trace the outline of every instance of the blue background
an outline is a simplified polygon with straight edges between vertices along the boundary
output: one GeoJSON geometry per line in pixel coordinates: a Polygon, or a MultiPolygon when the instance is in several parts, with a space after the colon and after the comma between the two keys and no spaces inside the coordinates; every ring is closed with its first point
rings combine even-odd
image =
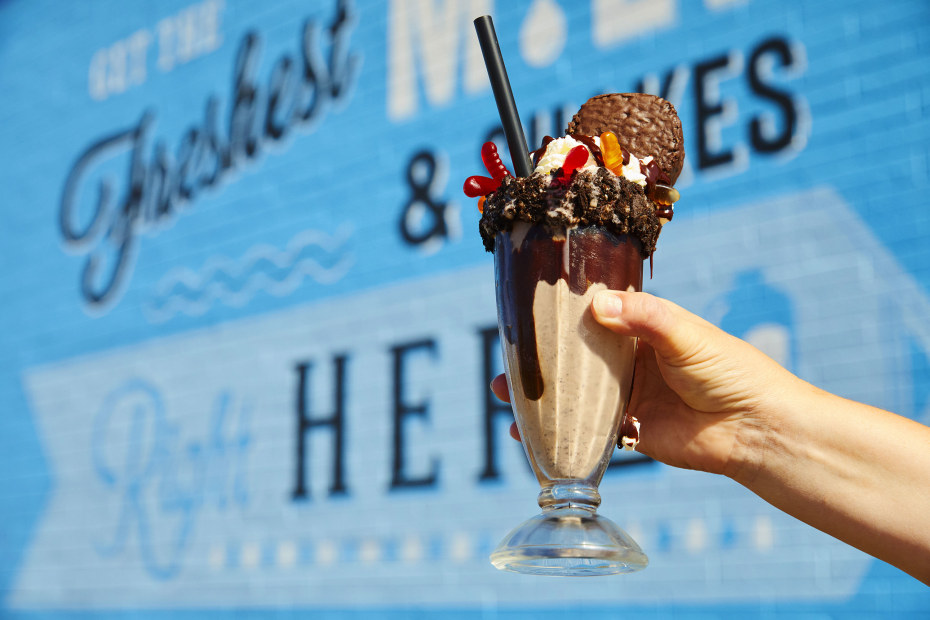
{"type": "MultiPolygon", "coordinates": [[[[159,225],[136,228],[137,247],[124,282],[105,305],[90,304],[79,287],[89,250],[106,247],[100,237],[81,248],[68,246],[58,223],[67,177],[92,143],[136,126],[147,110],[153,116],[138,155],[150,166],[160,145],[176,159],[186,130],[203,126],[208,99],[215,98],[217,135],[228,141],[239,46],[249,32],[259,38],[252,75],[264,112],[276,61],[290,56],[296,75],[302,68],[300,36],[306,20],[317,20],[324,61],[332,47],[328,28],[337,14],[337,2],[0,2],[0,615],[4,617],[561,617],[580,606],[605,617],[873,617],[930,615],[930,594],[920,583],[883,563],[836,549],[838,544],[815,535],[803,544],[789,540],[803,530],[739,489],[653,464],[608,472],[608,489],[636,488],[667,500],[639,517],[652,561],[639,595],[620,585],[623,579],[599,580],[600,586],[511,581],[484,560],[488,551],[519,517],[533,510],[533,486],[506,436],[506,420],[495,426],[498,461],[508,475],[493,483],[474,482],[481,458],[483,384],[476,331],[494,324],[490,258],[480,246],[474,202],[460,194],[461,180],[483,172],[478,153],[499,121],[487,80],[469,79],[474,67],[473,17],[492,11],[519,107],[529,135],[560,133],[564,121],[590,94],[635,90],[641,82],[650,90],[673,74],[669,96],[682,116],[688,166],[678,184],[683,197],[655,257],[655,278],[647,286],[762,346],[769,344],[785,364],[808,380],[924,422],[930,420],[930,343],[919,326],[930,321],[930,5],[924,2],[357,1],[349,4],[341,68],[346,89],[324,102],[317,122],[293,126],[280,141],[262,140],[252,159],[241,154],[214,186],[177,203],[159,225]],[[101,552],[100,541],[112,538],[120,505],[97,501],[114,488],[93,460],[117,444],[85,441],[105,398],[133,377],[156,384],[168,410],[166,428],[189,440],[183,423],[250,431],[229,435],[251,450],[242,513],[228,518],[229,506],[236,505],[235,482],[207,492],[203,520],[177,543],[153,537],[155,551],[208,549],[211,568],[199,573],[189,552],[168,578],[147,571],[132,533],[114,555],[101,552]],[[365,430],[349,433],[350,491],[347,497],[326,496],[326,454],[313,460],[310,506],[293,502],[295,361],[312,358],[322,370],[343,350],[371,380],[349,382],[349,403],[359,403],[354,429],[370,428],[371,439],[390,434],[389,350],[425,335],[439,339],[442,365],[427,353],[409,356],[404,388],[408,403],[431,402],[426,421],[409,420],[407,458],[409,476],[423,476],[442,454],[437,485],[412,491],[388,491],[390,452],[366,462],[365,430]],[[417,152],[430,151],[437,163],[427,199],[438,212],[413,206],[414,230],[429,230],[440,213],[447,233],[411,245],[399,233],[414,193],[407,168],[417,152]],[[749,139],[753,118],[769,118],[777,132],[785,126],[781,108],[751,88],[750,73],[789,98],[796,117],[789,146],[762,153],[749,139]],[[185,403],[247,385],[253,408],[230,406],[228,418],[185,403]],[[792,597],[793,561],[811,561],[819,586],[792,597]],[[702,118],[697,99],[698,66],[720,59],[720,69],[705,76],[704,104],[724,106],[722,114],[702,118]],[[752,53],[764,40],[783,40],[791,51],[790,63],[769,57],[752,66],[752,53]],[[734,153],[732,164],[700,165],[697,133],[706,132],[710,153],[734,153]],[[423,537],[407,556],[398,532],[407,515],[423,537]],[[264,378],[280,376],[286,397],[264,399],[264,378]],[[783,252],[767,244],[765,231],[785,229],[783,252]],[[127,56],[125,42],[146,40],[144,58],[127,56]],[[744,579],[721,579],[733,566],[747,565],[744,579]],[[246,539],[264,540],[247,560],[246,539]],[[700,510],[701,491],[720,495],[700,510]],[[392,111],[392,98],[405,100],[408,112],[392,111]],[[126,577],[110,583],[94,567],[126,577]],[[626,17],[603,28],[596,24],[622,12],[626,17]],[[380,345],[367,356],[362,334],[380,345]],[[325,584],[309,601],[305,584],[325,584]],[[543,606],[532,593],[551,588],[543,606]],[[365,541],[376,540],[374,555],[365,556],[365,541]]],[[[77,197],[78,221],[87,223],[99,181],[112,178],[115,202],[126,200],[130,158],[127,149],[92,167],[77,197]]],[[[317,410],[327,408],[329,388],[313,387],[317,410]]],[[[124,445],[148,450],[145,440],[129,438],[124,445]]],[[[213,444],[185,443],[190,454],[213,444]]]]}

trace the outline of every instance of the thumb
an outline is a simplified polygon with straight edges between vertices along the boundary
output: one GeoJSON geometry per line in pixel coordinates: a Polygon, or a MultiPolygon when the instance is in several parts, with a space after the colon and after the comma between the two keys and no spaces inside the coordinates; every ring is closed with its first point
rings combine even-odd
{"type": "Polygon", "coordinates": [[[646,293],[604,290],[597,293],[593,298],[592,311],[596,320],[605,327],[623,336],[637,337],[651,346],[660,357],[671,363],[680,362],[692,357],[701,347],[704,337],[704,320],[671,302],[646,293]]]}

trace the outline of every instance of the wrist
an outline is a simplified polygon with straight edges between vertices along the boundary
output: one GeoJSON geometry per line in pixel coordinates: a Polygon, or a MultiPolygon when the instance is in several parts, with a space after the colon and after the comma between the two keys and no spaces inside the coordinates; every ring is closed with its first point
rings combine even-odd
{"type": "Polygon", "coordinates": [[[804,441],[799,435],[804,433],[804,415],[809,415],[820,390],[779,367],[765,383],[770,386],[763,395],[749,406],[742,415],[736,431],[730,456],[722,473],[751,490],[770,473],[791,462],[793,450],[804,441]]]}

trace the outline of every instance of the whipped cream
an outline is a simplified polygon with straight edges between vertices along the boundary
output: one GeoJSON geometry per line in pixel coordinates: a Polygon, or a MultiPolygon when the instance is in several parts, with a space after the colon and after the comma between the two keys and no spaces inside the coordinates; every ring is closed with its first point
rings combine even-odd
{"type": "MultiPolygon", "coordinates": [[[[534,173],[549,174],[554,170],[562,167],[569,152],[574,148],[578,146],[585,146],[582,142],[576,140],[570,136],[554,139],[547,145],[545,153],[535,168],[534,173]]],[[[596,169],[598,166],[594,158],[589,152],[587,162],[578,170],[596,169]]],[[[600,142],[598,137],[594,137],[595,143],[600,147],[600,142]]]]}
{"type": "MultiPolygon", "coordinates": [[[[548,174],[557,169],[562,167],[569,152],[577,146],[586,146],[582,143],[568,135],[551,141],[547,146],[534,171],[537,174],[548,174]]],[[[622,166],[619,175],[643,187],[647,185],[645,176],[641,170],[641,164],[646,165],[654,159],[650,156],[640,160],[631,153],[628,163],[622,166]]],[[[587,162],[578,170],[593,170],[599,167],[593,156],[589,151],[587,162]]],[[[594,136],[593,140],[600,148],[600,137],[594,136]]]]}
{"type": "Polygon", "coordinates": [[[647,186],[646,177],[641,170],[641,164],[646,165],[654,159],[650,156],[643,159],[642,162],[630,153],[629,162],[621,167],[621,176],[634,183],[636,183],[643,187],[647,186]]]}

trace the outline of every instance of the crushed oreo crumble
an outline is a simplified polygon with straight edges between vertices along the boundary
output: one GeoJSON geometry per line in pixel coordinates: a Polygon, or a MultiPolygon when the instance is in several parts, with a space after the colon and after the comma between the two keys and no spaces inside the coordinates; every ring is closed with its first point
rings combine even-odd
{"type": "Polygon", "coordinates": [[[554,228],[567,228],[586,225],[601,226],[613,233],[634,236],[642,243],[643,258],[649,257],[654,251],[661,227],[656,211],[657,205],[649,200],[641,186],[602,168],[575,172],[568,184],[559,183],[561,168],[548,175],[534,174],[526,178],[505,177],[498,189],[487,197],[479,226],[486,251],[493,252],[495,235],[502,231],[509,232],[517,221],[544,224],[554,228]]]}

